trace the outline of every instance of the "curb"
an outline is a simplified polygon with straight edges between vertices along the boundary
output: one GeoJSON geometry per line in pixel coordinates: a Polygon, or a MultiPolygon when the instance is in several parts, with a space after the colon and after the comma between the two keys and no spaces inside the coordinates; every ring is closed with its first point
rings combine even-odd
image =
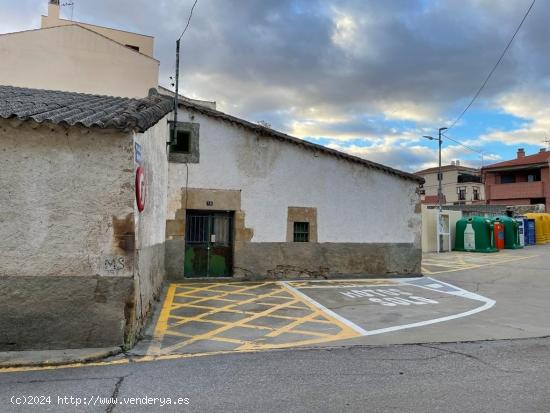
{"type": "Polygon", "coordinates": [[[111,347],[107,348],[95,348],[77,349],[21,351],[0,352],[0,370],[8,368],[60,366],[70,364],[83,363],[87,363],[96,361],[122,353],[123,349],[120,347],[111,347]]]}

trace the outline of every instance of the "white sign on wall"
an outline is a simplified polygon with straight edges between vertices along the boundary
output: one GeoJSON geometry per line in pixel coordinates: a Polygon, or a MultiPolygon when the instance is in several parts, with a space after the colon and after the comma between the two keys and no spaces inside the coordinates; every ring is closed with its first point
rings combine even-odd
{"type": "Polygon", "coordinates": [[[142,148],[140,144],[136,142],[135,143],[135,162],[140,165],[141,165],[142,161],[142,148]]]}

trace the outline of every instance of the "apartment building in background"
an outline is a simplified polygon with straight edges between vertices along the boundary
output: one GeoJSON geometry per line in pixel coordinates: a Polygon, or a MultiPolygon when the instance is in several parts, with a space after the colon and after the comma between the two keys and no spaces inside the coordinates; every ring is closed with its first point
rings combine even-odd
{"type": "MultiPolygon", "coordinates": [[[[480,203],[485,199],[484,188],[481,178],[480,170],[475,168],[461,165],[459,160],[452,161],[450,165],[445,165],[441,167],[442,175],[442,183],[443,203],[453,205],[480,203]]],[[[425,179],[425,183],[421,189],[422,202],[425,204],[438,204],[438,167],[434,167],[415,172],[415,174],[425,179]]]]}
{"type": "Polygon", "coordinates": [[[482,168],[482,173],[485,185],[486,200],[488,204],[522,205],[535,204],[544,204],[548,212],[550,205],[550,152],[545,149],[540,149],[539,153],[531,155],[526,155],[524,148],[518,148],[516,159],[496,163],[482,168]]]}
{"type": "Polygon", "coordinates": [[[12,33],[0,34],[0,84],[22,87],[135,98],[142,98],[148,95],[149,89],[158,87],[159,61],[154,58],[154,37],[60,18],[60,7],[59,0],[50,0],[48,6],[48,16],[42,16],[41,28],[12,33]]]}

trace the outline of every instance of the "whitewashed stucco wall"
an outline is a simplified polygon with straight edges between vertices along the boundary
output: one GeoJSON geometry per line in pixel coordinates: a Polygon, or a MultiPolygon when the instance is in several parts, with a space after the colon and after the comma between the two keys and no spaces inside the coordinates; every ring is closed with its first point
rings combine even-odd
{"type": "MultiPolygon", "coordinates": [[[[137,287],[140,293],[138,298],[141,317],[145,317],[149,312],[153,299],[158,296],[165,273],[164,264],[165,253],[164,244],[165,239],[168,163],[167,159],[166,144],[168,137],[168,129],[167,116],[143,133],[134,133],[134,140],[141,148],[141,164],[135,163],[136,168],[141,165],[144,169],[145,181],[145,207],[143,211],[139,212],[134,202],[136,227],[137,287]]],[[[136,149],[134,146],[134,159],[136,149]]]]}
{"type": "MultiPolygon", "coordinates": [[[[134,139],[141,147],[141,164],[145,172],[146,194],[146,202],[144,212],[139,212],[135,204],[137,249],[144,248],[164,243],[165,239],[166,206],[167,194],[167,182],[168,172],[167,149],[166,143],[169,138],[168,123],[166,116],[155,125],[143,133],[134,133],[134,139]]],[[[140,165],[136,161],[135,168],[140,165]]]]}
{"type": "MultiPolygon", "coordinates": [[[[416,192],[417,183],[319,152],[314,152],[301,146],[267,137],[257,136],[248,130],[214,118],[179,110],[179,120],[200,123],[200,164],[189,164],[189,187],[196,188],[242,190],[241,209],[246,213],[245,226],[254,230],[253,242],[286,242],[287,208],[293,206],[317,208],[318,242],[375,243],[413,243],[420,249],[421,228],[419,211],[415,212],[418,200],[416,192]]],[[[169,163],[168,219],[174,219],[175,208],[181,195],[181,188],[185,186],[186,168],[184,164],[169,163]]]]}

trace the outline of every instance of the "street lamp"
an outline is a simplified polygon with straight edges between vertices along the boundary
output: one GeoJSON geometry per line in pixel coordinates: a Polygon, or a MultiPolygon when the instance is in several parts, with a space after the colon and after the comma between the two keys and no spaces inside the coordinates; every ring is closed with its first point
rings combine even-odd
{"type": "Polygon", "coordinates": [[[441,158],[442,138],[441,136],[443,131],[449,128],[444,127],[438,129],[438,139],[430,136],[422,136],[425,138],[432,140],[437,140],[439,149],[438,152],[438,161],[439,159],[438,166],[438,209],[441,214],[442,208],[442,198],[443,200],[442,191],[442,171],[441,158]]]}
{"type": "MultiPolygon", "coordinates": [[[[442,193],[442,169],[441,160],[442,138],[442,131],[449,129],[444,127],[438,129],[438,139],[431,136],[422,136],[425,138],[431,140],[438,140],[438,211],[439,209],[438,218],[438,228],[441,228],[443,194],[442,193]]],[[[440,252],[442,248],[443,244],[443,235],[440,234],[441,229],[438,229],[438,246],[437,251],[440,252]]]]}

